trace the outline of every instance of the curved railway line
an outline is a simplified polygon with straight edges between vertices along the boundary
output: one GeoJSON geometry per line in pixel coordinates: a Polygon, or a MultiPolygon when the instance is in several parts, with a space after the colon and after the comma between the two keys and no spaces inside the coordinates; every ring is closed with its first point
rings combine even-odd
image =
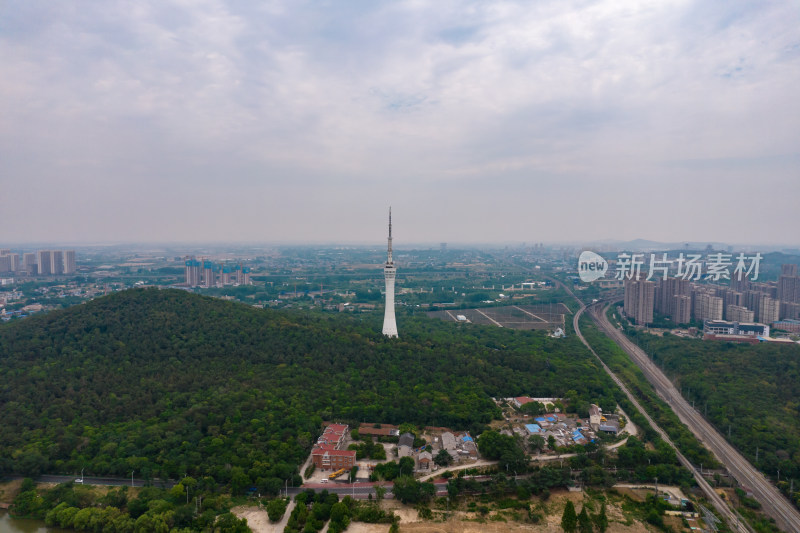
{"type": "Polygon", "coordinates": [[[672,383],[650,359],[647,354],[631,341],[608,321],[606,311],[609,304],[598,302],[588,308],[591,317],[601,330],[621,347],[632,359],[642,371],[661,399],[665,401],[700,441],[710,449],[736,479],[739,483],[749,487],[767,515],[775,519],[778,526],[786,532],[800,532],[800,513],[766,477],[751,464],[697,411],[684,399],[672,383]]]}
{"type": "MultiPolygon", "coordinates": [[[[752,533],[752,529],[728,506],[691,463],[676,447],[664,430],[659,427],[637,400],[622,381],[602,360],[595,352],[589,343],[585,339],[580,331],[579,320],[583,312],[588,309],[584,305],[574,314],[573,324],[576,334],[584,344],[598,360],[606,372],[621,389],[636,408],[647,420],[660,437],[674,449],[677,457],[681,464],[692,472],[698,485],[715,508],[726,520],[734,530],[740,533],[752,533]]],[[[594,316],[590,309],[590,315],[594,316]]]]}

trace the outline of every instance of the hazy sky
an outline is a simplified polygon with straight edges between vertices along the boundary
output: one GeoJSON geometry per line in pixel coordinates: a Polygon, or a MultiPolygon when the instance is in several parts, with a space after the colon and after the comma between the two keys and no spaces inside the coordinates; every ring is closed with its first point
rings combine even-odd
{"type": "Polygon", "coordinates": [[[382,241],[388,206],[393,205],[396,243],[633,239],[800,243],[800,2],[647,0],[490,2],[418,1],[100,1],[5,0],[0,8],[0,243],[30,241],[382,241]]]}

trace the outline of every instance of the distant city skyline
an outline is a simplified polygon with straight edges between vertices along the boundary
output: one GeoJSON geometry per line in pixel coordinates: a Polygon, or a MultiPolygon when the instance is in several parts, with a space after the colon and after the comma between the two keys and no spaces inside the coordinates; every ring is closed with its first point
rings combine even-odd
{"type": "Polygon", "coordinates": [[[88,4],[11,0],[0,5],[0,18],[6,22],[0,36],[0,189],[4,198],[0,243],[256,242],[261,243],[382,243],[381,226],[390,196],[396,211],[398,249],[409,243],[595,242],[609,239],[799,245],[800,195],[800,103],[794,94],[800,83],[800,13],[794,3],[670,1],[653,4],[620,0],[516,2],[337,2],[330,5],[274,2],[267,5],[211,0],[199,4],[107,2],[88,4]]]}
{"type": "MultiPolygon", "coordinates": [[[[95,248],[126,249],[131,253],[151,249],[165,252],[203,254],[241,248],[263,249],[281,247],[337,248],[372,249],[378,252],[385,251],[385,242],[355,241],[321,241],[309,239],[292,241],[195,241],[191,240],[177,241],[109,241],[105,242],[49,241],[15,242],[11,240],[1,242],[0,245],[17,252],[51,248],[75,247],[89,249],[95,248]]],[[[752,243],[744,242],[690,241],[665,242],[633,240],[627,241],[605,239],[601,240],[567,241],[530,241],[512,240],[488,242],[468,241],[449,241],[444,252],[466,249],[472,249],[533,248],[540,246],[551,249],[569,249],[575,250],[593,249],[605,254],[617,251],[648,251],[685,250],[688,243],[690,250],[705,250],[710,245],[716,250],[724,251],[729,249],[733,252],[752,251],[781,252],[791,254],[800,254],[800,243],[782,242],[771,242],[752,243]]],[[[429,249],[441,250],[442,243],[437,241],[409,241],[393,247],[398,250],[403,251],[429,249]]]]}

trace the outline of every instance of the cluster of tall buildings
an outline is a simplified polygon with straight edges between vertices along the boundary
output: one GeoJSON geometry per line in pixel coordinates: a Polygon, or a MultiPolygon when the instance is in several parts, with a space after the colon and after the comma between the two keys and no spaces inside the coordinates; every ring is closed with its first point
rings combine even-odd
{"type": "Polygon", "coordinates": [[[184,258],[185,270],[185,285],[189,287],[216,287],[234,284],[243,285],[248,285],[251,283],[250,278],[250,267],[242,266],[243,265],[217,264],[210,260],[202,258],[196,258],[193,256],[188,256],[184,258]]]}
{"type": "Polygon", "coordinates": [[[691,321],[724,320],[735,322],[757,322],[769,324],[785,319],[794,320],[800,319],[800,278],[797,264],[782,265],[782,273],[777,282],[751,282],[745,278],[733,279],[730,286],[705,285],[678,278],[661,279],[657,282],[640,279],[625,280],[624,313],[638,324],[653,323],[654,312],[664,315],[677,324],[684,324],[691,321]]]}
{"type": "Polygon", "coordinates": [[[34,253],[12,253],[10,249],[0,249],[0,273],[14,273],[32,276],[38,275],[42,276],[51,275],[67,275],[75,273],[76,269],[75,250],[40,250],[34,253]]]}

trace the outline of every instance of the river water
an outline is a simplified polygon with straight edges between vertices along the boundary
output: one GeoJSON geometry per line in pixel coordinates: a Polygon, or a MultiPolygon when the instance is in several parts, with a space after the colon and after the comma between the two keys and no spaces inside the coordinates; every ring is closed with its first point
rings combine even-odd
{"type": "Polygon", "coordinates": [[[47,527],[43,521],[24,519],[12,518],[6,510],[0,510],[0,533],[61,533],[65,530],[47,527]]]}

